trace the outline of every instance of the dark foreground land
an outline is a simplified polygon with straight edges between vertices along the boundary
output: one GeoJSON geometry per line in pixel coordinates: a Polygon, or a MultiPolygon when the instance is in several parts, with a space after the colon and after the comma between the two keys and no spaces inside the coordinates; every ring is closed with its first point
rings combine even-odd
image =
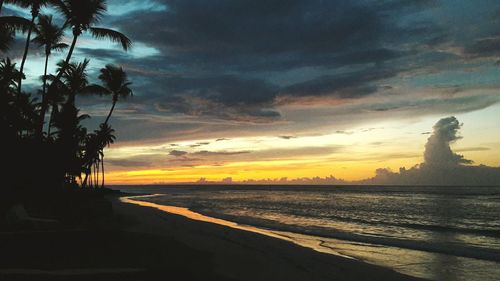
{"type": "Polygon", "coordinates": [[[76,226],[39,230],[22,230],[10,231],[4,228],[0,233],[0,280],[174,280],[353,280],[419,280],[387,269],[340,257],[320,253],[278,239],[214,224],[196,221],[150,208],[120,202],[116,195],[107,198],[112,204],[113,212],[101,217],[87,220],[76,226]]]}

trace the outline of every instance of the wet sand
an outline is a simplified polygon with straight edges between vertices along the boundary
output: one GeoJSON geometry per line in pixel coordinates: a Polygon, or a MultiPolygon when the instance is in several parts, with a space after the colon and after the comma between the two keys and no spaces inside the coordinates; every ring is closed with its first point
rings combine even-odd
{"type": "Polygon", "coordinates": [[[44,280],[91,280],[95,281],[170,280],[201,280],[205,281],[244,280],[282,280],[287,281],[302,280],[378,280],[382,281],[399,280],[422,280],[401,274],[389,269],[338,256],[322,253],[297,245],[285,240],[213,222],[205,222],[191,219],[149,207],[122,202],[119,197],[111,197],[114,214],[72,229],[59,229],[40,231],[0,231],[0,280],[44,280]]]}
{"type": "Polygon", "coordinates": [[[153,206],[138,206],[132,202],[126,203],[115,200],[113,204],[115,212],[134,221],[127,229],[134,232],[158,235],[177,241],[197,250],[207,253],[211,256],[211,262],[215,274],[234,280],[358,280],[423,280],[401,274],[389,269],[334,255],[320,253],[284,240],[236,228],[232,225],[217,224],[217,219],[213,222],[208,222],[187,218],[181,215],[169,213],[157,209],[153,206]]]}

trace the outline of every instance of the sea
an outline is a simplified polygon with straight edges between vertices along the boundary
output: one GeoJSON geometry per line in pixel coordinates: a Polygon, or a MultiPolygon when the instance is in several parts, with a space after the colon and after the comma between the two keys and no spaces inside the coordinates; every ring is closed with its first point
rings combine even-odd
{"type": "Polygon", "coordinates": [[[188,208],[192,212],[234,223],[276,237],[282,237],[297,244],[322,252],[333,254],[391,268],[401,273],[433,280],[481,281],[500,280],[500,187],[376,186],[265,186],[231,185],[167,186],[120,186],[115,188],[125,192],[155,195],[135,198],[160,205],[188,208]]]}

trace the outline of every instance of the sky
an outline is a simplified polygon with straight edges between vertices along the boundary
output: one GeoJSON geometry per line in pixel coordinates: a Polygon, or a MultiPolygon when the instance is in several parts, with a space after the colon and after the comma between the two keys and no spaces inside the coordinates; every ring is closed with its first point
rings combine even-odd
{"type": "MultiPolygon", "coordinates": [[[[84,36],[75,50],[74,61],[91,58],[90,77],[97,77],[99,69],[109,62],[123,66],[133,84],[134,97],[120,102],[110,122],[116,132],[117,142],[105,151],[106,179],[111,184],[141,184],[210,181],[237,181],[325,177],[355,181],[401,172],[400,167],[425,167],[430,152],[428,145],[438,133],[436,126],[445,121],[452,124],[454,137],[440,145],[454,151],[439,157],[458,155],[469,161],[453,163],[460,166],[468,165],[500,167],[500,2],[496,0],[388,0],[384,1],[352,0],[261,0],[110,0],[101,25],[119,30],[131,38],[134,44],[131,51],[125,52],[114,44],[84,36]]],[[[96,97],[79,97],[76,102],[93,118],[85,124],[90,128],[97,127],[107,114],[112,101],[96,97]]],[[[38,77],[43,71],[42,49],[32,48],[26,68],[31,77],[38,77]]],[[[7,6],[2,13],[23,14],[18,8],[7,6]]],[[[19,48],[12,48],[10,55],[19,58],[19,48]]],[[[38,81],[29,77],[24,85],[35,85],[38,81]]],[[[63,52],[52,59],[53,63],[65,56],[63,52]]],[[[68,32],[65,41],[71,42],[68,32]]]]}

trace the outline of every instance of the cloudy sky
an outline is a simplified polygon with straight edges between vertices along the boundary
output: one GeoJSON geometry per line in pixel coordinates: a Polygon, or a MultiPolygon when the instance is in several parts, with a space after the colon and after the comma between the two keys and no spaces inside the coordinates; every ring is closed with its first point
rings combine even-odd
{"type": "MultiPolygon", "coordinates": [[[[477,165],[500,166],[500,0],[337,0],[333,1],[319,0],[108,0],[108,15],[103,18],[102,25],[120,30],[134,40],[132,51],[124,52],[116,45],[86,37],[79,41],[73,60],[91,59],[90,76],[96,77],[100,67],[107,63],[123,65],[133,83],[134,97],[119,104],[110,124],[117,130],[118,141],[106,151],[107,179],[113,183],[191,182],[203,178],[214,180],[230,177],[234,180],[275,178],[325,177],[330,175],[349,180],[357,180],[374,176],[377,168],[411,167],[424,161],[424,148],[437,121],[453,115],[461,123],[460,138],[450,144],[452,149],[477,165]]],[[[94,118],[86,124],[91,128],[102,122],[110,106],[110,100],[83,96],[76,101],[94,118]]],[[[35,77],[43,71],[42,51],[34,49],[25,68],[35,77]]],[[[4,13],[24,13],[8,5],[4,13]]]]}

